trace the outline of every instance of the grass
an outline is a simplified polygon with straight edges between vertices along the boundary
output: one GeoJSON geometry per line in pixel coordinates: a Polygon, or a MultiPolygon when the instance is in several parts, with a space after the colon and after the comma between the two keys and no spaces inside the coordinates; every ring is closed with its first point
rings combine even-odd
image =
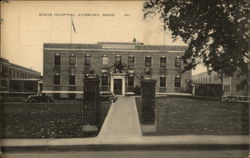
{"type": "MultiPolygon", "coordinates": [[[[8,103],[4,102],[1,106],[1,110],[2,136],[4,138],[69,138],[84,137],[89,135],[84,135],[82,131],[82,101],[58,101],[54,103],[28,103],[20,102],[8,103]]],[[[108,112],[110,106],[110,102],[101,102],[100,113],[100,119],[101,125],[108,112]]]]}
{"type": "MultiPolygon", "coordinates": [[[[249,135],[249,105],[246,103],[230,103],[222,102],[215,100],[203,99],[199,99],[184,97],[166,97],[162,98],[156,98],[156,107],[157,133],[154,135],[185,135],[189,134],[194,135],[249,135]]],[[[138,98],[136,103],[140,105],[140,98],[138,98]]]]}

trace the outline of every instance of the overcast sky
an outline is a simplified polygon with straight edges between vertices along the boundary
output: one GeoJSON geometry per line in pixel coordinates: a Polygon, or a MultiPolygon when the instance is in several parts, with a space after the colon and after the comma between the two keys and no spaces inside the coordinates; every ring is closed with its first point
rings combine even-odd
{"type": "MultiPolygon", "coordinates": [[[[103,1],[78,1],[72,2],[62,1],[50,2],[46,1],[42,2],[14,1],[2,5],[1,12],[2,17],[4,20],[1,27],[1,57],[8,59],[13,63],[27,67],[42,72],[43,68],[43,52],[42,47],[43,43],[71,43],[84,43],[111,42],[132,42],[133,38],[145,44],[164,45],[185,45],[180,39],[173,43],[169,32],[165,31],[165,44],[164,41],[164,33],[162,23],[157,17],[155,18],[143,19],[143,13],[142,9],[143,5],[143,1],[118,1],[120,2],[112,1],[105,2],[103,1]],[[76,32],[72,31],[71,18],[68,14],[74,14],[74,16],[72,17],[76,32]],[[86,14],[91,14],[91,16],[86,16],[86,14]]],[[[199,68],[195,73],[202,71],[205,69],[199,68]]]]}

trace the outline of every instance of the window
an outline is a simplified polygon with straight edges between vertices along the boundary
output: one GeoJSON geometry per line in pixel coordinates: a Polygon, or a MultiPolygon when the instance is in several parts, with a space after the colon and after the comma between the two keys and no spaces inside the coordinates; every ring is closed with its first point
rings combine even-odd
{"type": "Polygon", "coordinates": [[[175,78],[175,87],[180,87],[181,85],[181,78],[182,77],[178,76],[176,77],[175,78]]]}
{"type": "Polygon", "coordinates": [[[104,55],[102,58],[102,65],[104,66],[108,66],[108,63],[109,59],[107,55],[104,55]]]}
{"type": "Polygon", "coordinates": [[[134,55],[133,57],[132,55],[128,57],[128,67],[134,67],[134,55]]]}
{"type": "Polygon", "coordinates": [[[75,75],[70,75],[69,78],[69,85],[75,85],[76,84],[75,81],[76,77],[75,79],[75,75]]]}
{"type": "Polygon", "coordinates": [[[60,76],[61,75],[58,74],[54,75],[54,84],[60,84],[60,76]]]}
{"type": "Polygon", "coordinates": [[[9,68],[6,66],[2,65],[2,72],[4,75],[8,75],[9,73],[9,68]]]}
{"type": "Polygon", "coordinates": [[[212,76],[209,76],[209,83],[213,82],[212,81],[212,76]]]}
{"type": "Polygon", "coordinates": [[[175,67],[181,67],[181,59],[178,55],[175,59],[175,67]]]}
{"type": "Polygon", "coordinates": [[[69,95],[69,99],[75,99],[76,98],[76,94],[74,93],[69,93],[68,97],[69,95]]]}
{"type": "Polygon", "coordinates": [[[73,53],[70,57],[69,55],[69,65],[76,65],[76,57],[73,53]]]}
{"type": "Polygon", "coordinates": [[[148,56],[146,57],[145,58],[145,66],[147,67],[151,67],[151,58],[152,57],[148,56]]]}
{"type": "Polygon", "coordinates": [[[120,55],[116,55],[115,58],[115,63],[118,64],[122,63],[122,57],[120,55]]]}
{"type": "Polygon", "coordinates": [[[217,76],[214,76],[213,79],[215,81],[219,80],[218,79],[217,76]]]}
{"type": "Polygon", "coordinates": [[[24,87],[29,91],[35,90],[36,86],[34,82],[30,82],[26,81],[24,83],[24,87]]]}
{"type": "Polygon", "coordinates": [[[9,75],[12,75],[12,71],[13,70],[9,69],[9,75]]]}
{"type": "Polygon", "coordinates": [[[108,84],[108,76],[106,75],[104,76],[102,76],[101,81],[101,85],[103,86],[107,86],[108,84]]]}
{"type": "Polygon", "coordinates": [[[8,87],[8,81],[6,80],[1,80],[1,87],[6,88],[8,87]]]}
{"type": "Polygon", "coordinates": [[[129,86],[133,87],[134,85],[134,76],[128,76],[128,86],[129,86]]]}
{"type": "Polygon", "coordinates": [[[230,85],[224,85],[224,90],[225,92],[230,91],[230,85]]]}
{"type": "Polygon", "coordinates": [[[85,57],[85,65],[91,65],[91,56],[88,54],[86,54],[85,57]]]}
{"type": "Polygon", "coordinates": [[[56,54],[54,57],[54,64],[55,66],[59,66],[61,63],[61,58],[59,54],[56,54]]]}
{"type": "Polygon", "coordinates": [[[160,77],[160,87],[166,87],[166,77],[160,77]]]}
{"type": "Polygon", "coordinates": [[[12,72],[11,77],[14,77],[15,73],[15,71],[13,69],[12,72]]]}
{"type": "Polygon", "coordinates": [[[160,67],[166,67],[166,56],[165,58],[164,56],[160,58],[160,67]]]}

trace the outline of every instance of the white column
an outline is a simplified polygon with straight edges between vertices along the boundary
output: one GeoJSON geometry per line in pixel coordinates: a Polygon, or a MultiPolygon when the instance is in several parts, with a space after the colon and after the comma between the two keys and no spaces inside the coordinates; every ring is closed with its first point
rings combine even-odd
{"type": "Polygon", "coordinates": [[[114,81],[113,76],[111,76],[110,83],[110,90],[113,94],[114,92],[114,81]]]}
{"type": "Polygon", "coordinates": [[[126,88],[125,80],[125,76],[123,76],[122,79],[122,94],[124,97],[125,93],[125,86],[126,88]]]}

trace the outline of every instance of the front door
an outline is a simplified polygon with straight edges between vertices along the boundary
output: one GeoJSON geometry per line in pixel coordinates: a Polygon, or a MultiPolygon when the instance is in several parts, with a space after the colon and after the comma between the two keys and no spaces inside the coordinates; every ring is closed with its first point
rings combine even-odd
{"type": "Polygon", "coordinates": [[[117,95],[122,95],[122,79],[114,79],[114,93],[117,95]]]}

